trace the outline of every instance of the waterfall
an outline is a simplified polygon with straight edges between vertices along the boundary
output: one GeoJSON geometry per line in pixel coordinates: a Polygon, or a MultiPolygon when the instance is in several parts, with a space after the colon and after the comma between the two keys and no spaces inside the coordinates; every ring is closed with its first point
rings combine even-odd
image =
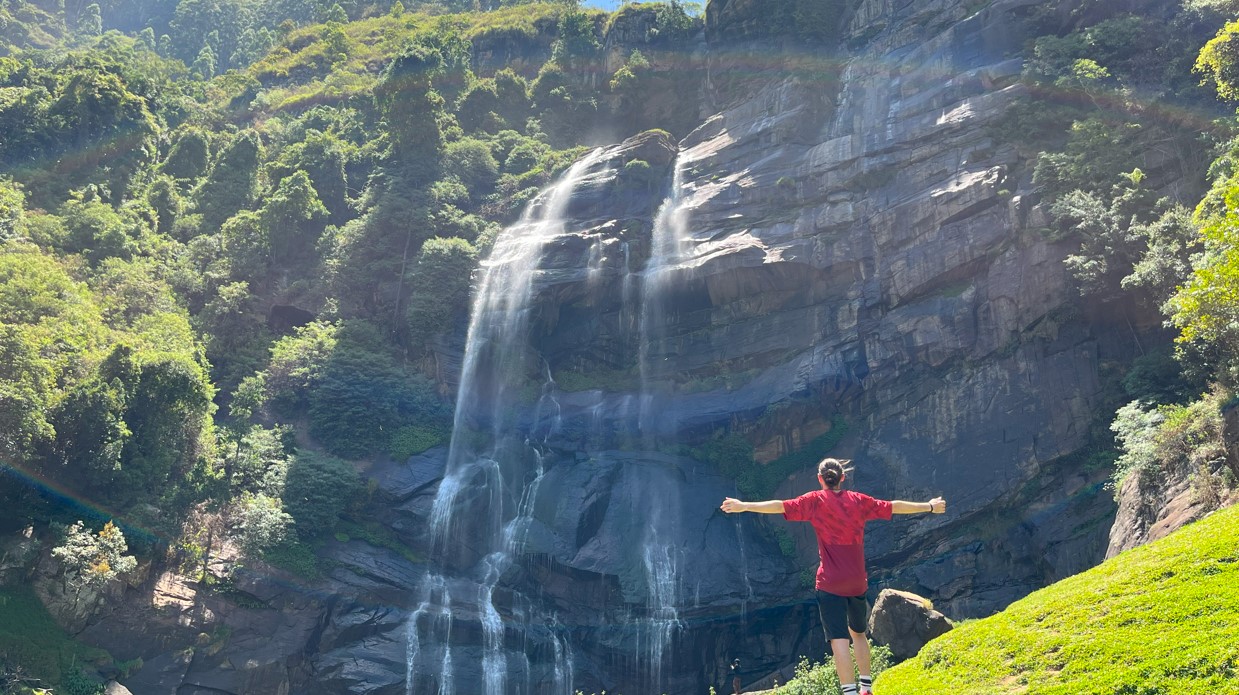
{"type": "MultiPolygon", "coordinates": [[[[562,409],[550,367],[531,347],[529,336],[541,263],[549,246],[565,235],[565,213],[574,193],[606,156],[598,149],[576,163],[527,207],[520,220],[502,232],[481,270],[471,312],[446,469],[431,509],[429,534],[434,571],[424,579],[418,606],[407,622],[406,695],[445,695],[475,688],[486,695],[572,694],[575,685],[573,645],[557,615],[518,593],[498,589],[524,553],[547,468],[547,443],[562,426],[562,409]],[[468,644],[451,644],[453,625],[459,635],[474,635],[468,644]],[[531,659],[530,643],[543,647],[543,657],[531,659]]],[[[671,376],[659,364],[676,319],[670,305],[673,288],[681,281],[688,243],[688,214],[683,195],[683,164],[676,160],[671,192],[656,213],[645,270],[632,270],[628,240],[620,243],[623,265],[619,285],[622,327],[637,338],[641,389],[639,395],[623,397],[620,405],[646,451],[658,450],[657,435],[675,430],[674,414],[661,406],[669,402],[671,376]]],[[[684,627],[680,614],[685,593],[680,575],[687,562],[671,531],[680,520],[681,504],[670,483],[644,493],[649,510],[643,531],[633,540],[630,561],[642,583],[631,587],[644,593],[644,604],[633,604],[635,679],[649,693],[663,692],[675,640],[684,627]]],[[[584,269],[590,287],[602,286],[602,243],[595,240],[584,269]]],[[[595,427],[606,421],[594,410],[595,427]]]]}
{"type": "MultiPolygon", "coordinates": [[[[637,423],[645,448],[656,451],[658,432],[674,431],[674,411],[666,405],[670,376],[659,369],[658,356],[666,349],[660,344],[667,338],[674,316],[667,305],[668,294],[682,271],[679,265],[685,258],[689,239],[688,212],[683,193],[683,163],[677,155],[670,194],[657,213],[651,236],[651,251],[642,282],[639,327],[639,363],[641,390],[637,423]]],[[[646,617],[639,633],[640,651],[646,662],[643,669],[647,692],[660,693],[663,687],[663,669],[676,633],[683,627],[679,614],[682,593],[679,581],[680,550],[664,538],[660,531],[664,524],[676,522],[680,502],[661,491],[651,491],[651,515],[642,541],[641,558],[647,592],[646,617]]]]}
{"type": "MultiPolygon", "coordinates": [[[[502,232],[483,267],[471,314],[446,470],[433,504],[430,520],[433,559],[442,567],[459,575],[457,581],[474,583],[476,592],[448,591],[453,581],[447,574],[429,574],[423,583],[421,604],[410,616],[407,631],[406,694],[415,695],[420,682],[437,682],[437,695],[456,693],[457,669],[477,669],[477,664],[453,664],[450,630],[456,615],[475,615],[482,628],[482,682],[486,695],[501,695],[522,690],[512,684],[504,646],[506,629],[525,630],[533,624],[550,628],[554,647],[554,694],[571,695],[573,681],[570,645],[557,631],[556,617],[538,615],[528,606],[526,620],[506,627],[495,603],[495,589],[522,549],[544,471],[541,446],[559,425],[559,404],[555,401],[549,368],[543,362],[541,395],[532,394],[528,337],[533,289],[545,245],[564,232],[564,214],[575,188],[602,156],[597,149],[571,166],[558,182],[530,204],[519,221],[502,232]],[[532,432],[546,428],[540,441],[520,435],[522,414],[533,412],[532,432]],[[441,660],[428,652],[443,649],[441,660]],[[471,561],[469,552],[481,557],[471,561]]],[[[524,691],[533,690],[527,666],[524,691]]]]}
{"type": "MultiPolygon", "coordinates": [[[[419,631],[419,625],[424,616],[429,619],[428,632],[442,638],[438,645],[427,645],[433,648],[441,647],[443,652],[436,671],[440,674],[452,674],[451,630],[452,624],[451,597],[444,578],[437,575],[428,575],[422,587],[422,596],[418,607],[412,614],[407,624],[406,671],[406,695],[415,695],[416,665],[421,654],[421,641],[419,631]]],[[[450,677],[445,680],[441,680],[437,691],[438,695],[450,695],[454,693],[450,677]]]]}
{"type": "Polygon", "coordinates": [[[659,412],[658,401],[667,388],[668,376],[659,370],[660,340],[666,339],[668,323],[675,319],[665,306],[668,293],[682,270],[679,266],[686,254],[689,239],[688,212],[683,193],[683,162],[677,156],[670,194],[658,211],[651,236],[650,253],[642,283],[639,328],[639,364],[642,394],[638,424],[646,443],[650,444],[655,433],[654,414],[659,413],[660,422],[665,425],[664,414],[659,412]]]}

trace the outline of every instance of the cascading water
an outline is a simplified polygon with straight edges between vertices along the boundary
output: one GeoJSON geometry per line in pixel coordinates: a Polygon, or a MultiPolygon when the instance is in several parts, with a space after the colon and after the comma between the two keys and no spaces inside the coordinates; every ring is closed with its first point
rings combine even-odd
{"type": "MultiPolygon", "coordinates": [[[[577,185],[602,155],[597,150],[571,166],[558,183],[530,204],[520,221],[502,233],[484,267],[471,314],[446,472],[435,498],[431,514],[432,551],[439,565],[459,575],[455,581],[444,574],[428,574],[422,589],[422,602],[409,619],[406,692],[410,695],[423,691],[445,695],[457,691],[458,668],[476,668],[476,664],[458,665],[453,661],[450,629],[457,615],[470,615],[482,626],[482,682],[486,695],[532,692],[527,665],[524,669],[524,688],[511,682],[505,649],[505,626],[495,601],[495,589],[519,553],[544,472],[541,444],[557,427],[558,411],[551,388],[543,387],[541,397],[530,398],[530,353],[528,342],[532,291],[545,245],[564,232],[564,212],[577,185]],[[534,405],[531,432],[545,426],[542,441],[532,441],[522,434],[521,418],[534,405]],[[476,592],[448,591],[453,582],[474,584],[476,592]]],[[[535,616],[531,606],[521,606],[528,620],[551,629],[554,650],[553,685],[539,684],[537,692],[572,693],[572,648],[558,632],[554,615],[535,616]]]]}
{"type": "MultiPolygon", "coordinates": [[[[669,322],[675,318],[667,306],[667,298],[674,283],[681,280],[679,265],[685,257],[689,238],[688,213],[683,194],[682,163],[678,157],[675,163],[671,192],[657,214],[651,237],[651,252],[642,283],[639,328],[639,366],[641,378],[638,425],[645,448],[652,450],[657,448],[655,421],[662,431],[674,430],[674,413],[660,402],[669,390],[669,376],[659,372],[657,361],[661,352],[661,342],[667,338],[669,322]]],[[[647,596],[647,614],[639,636],[647,692],[661,692],[663,671],[676,633],[682,628],[679,613],[681,590],[679,579],[680,549],[666,540],[660,531],[665,523],[673,522],[679,506],[677,499],[651,499],[653,512],[642,540],[641,559],[644,570],[647,596]]]]}
{"type": "MultiPolygon", "coordinates": [[[[564,213],[574,193],[606,155],[597,150],[573,165],[560,180],[530,204],[520,221],[502,232],[483,267],[471,314],[446,471],[437,492],[430,515],[431,553],[440,572],[428,574],[421,588],[420,601],[407,626],[407,694],[451,694],[474,688],[489,695],[572,694],[574,685],[572,642],[556,614],[511,591],[496,591],[523,555],[546,469],[547,442],[561,426],[561,407],[549,366],[530,345],[534,289],[548,245],[566,236],[564,213]],[[532,640],[544,651],[536,679],[528,650],[532,640]],[[450,631],[473,636],[471,643],[452,644],[450,631]]],[[[682,162],[676,161],[671,192],[656,214],[645,271],[632,270],[627,240],[620,245],[623,263],[618,285],[621,329],[637,338],[641,394],[623,397],[620,406],[645,450],[657,451],[659,433],[674,432],[674,415],[665,406],[672,377],[658,366],[676,318],[670,306],[674,288],[685,279],[683,265],[688,249],[688,213],[683,194],[682,162]]],[[[632,679],[648,693],[663,692],[676,637],[684,628],[680,613],[685,593],[680,574],[687,563],[674,531],[682,510],[670,482],[645,493],[650,513],[632,547],[631,565],[644,581],[631,587],[645,602],[634,606],[633,623],[636,635],[632,679]]],[[[584,269],[591,289],[603,288],[603,248],[595,241],[584,269]]],[[[649,475],[674,475],[670,468],[649,475]]],[[[594,409],[595,426],[605,426],[594,409]]]]}
{"type": "Polygon", "coordinates": [[[667,390],[668,375],[660,373],[661,351],[658,343],[668,335],[668,321],[674,318],[666,306],[668,294],[674,283],[679,280],[682,269],[679,264],[684,260],[689,242],[689,215],[684,196],[683,163],[678,157],[673,167],[673,180],[670,194],[659,210],[651,236],[650,255],[642,281],[639,328],[640,343],[639,362],[642,395],[638,425],[647,444],[653,444],[655,413],[663,424],[665,415],[658,406],[659,397],[667,390]]]}

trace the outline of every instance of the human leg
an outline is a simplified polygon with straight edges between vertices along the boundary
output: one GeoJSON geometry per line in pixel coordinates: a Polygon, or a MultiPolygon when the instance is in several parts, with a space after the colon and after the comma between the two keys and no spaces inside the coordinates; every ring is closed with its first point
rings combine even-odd
{"type": "Polygon", "coordinates": [[[856,692],[856,679],[853,661],[849,645],[849,639],[830,640],[831,649],[836,672],[842,689],[845,694],[856,692]]]}
{"type": "Polygon", "coordinates": [[[851,644],[857,669],[861,675],[869,675],[871,672],[871,657],[870,646],[865,633],[859,633],[851,631],[851,644]]]}
{"type": "Polygon", "coordinates": [[[871,657],[870,646],[866,635],[869,607],[864,597],[856,597],[848,599],[848,628],[851,639],[854,658],[859,676],[860,693],[872,693],[871,664],[871,657]]]}
{"type": "Polygon", "coordinates": [[[826,639],[844,695],[849,695],[856,692],[855,668],[851,654],[849,633],[848,598],[824,592],[818,590],[817,597],[819,613],[826,639]]]}

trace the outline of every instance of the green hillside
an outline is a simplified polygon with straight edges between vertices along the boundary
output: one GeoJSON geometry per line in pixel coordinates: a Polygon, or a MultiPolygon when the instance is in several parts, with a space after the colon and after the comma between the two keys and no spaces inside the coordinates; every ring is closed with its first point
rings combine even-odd
{"type": "Polygon", "coordinates": [[[965,623],[928,646],[915,658],[885,672],[876,683],[878,695],[908,695],[990,693],[1172,695],[1239,693],[1239,508],[1225,509],[1160,541],[1131,550],[1095,568],[1038,591],[990,618],[965,623]]]}

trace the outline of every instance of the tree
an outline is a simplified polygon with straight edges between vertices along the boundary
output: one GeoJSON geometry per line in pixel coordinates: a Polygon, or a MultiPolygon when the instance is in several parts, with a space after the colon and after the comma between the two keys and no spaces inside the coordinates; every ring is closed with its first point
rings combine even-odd
{"type": "Polygon", "coordinates": [[[64,250],[70,253],[80,253],[93,264],[97,264],[108,258],[131,258],[138,250],[138,231],[132,221],[128,220],[109,205],[97,200],[69,200],[58,212],[65,225],[66,235],[64,250]]]}
{"type": "Polygon", "coordinates": [[[1184,343],[1202,343],[1216,347],[1220,354],[1214,365],[1218,377],[1231,387],[1239,384],[1239,306],[1239,213],[1232,209],[1221,216],[1207,221],[1201,232],[1205,250],[1196,257],[1191,279],[1171,297],[1166,306],[1173,323],[1180,331],[1179,342],[1184,343]]]}
{"type": "Polygon", "coordinates": [[[153,27],[147,26],[139,32],[138,39],[144,48],[152,52],[157,52],[157,43],[153,27]]]}
{"type": "MultiPolygon", "coordinates": [[[[211,299],[207,301],[197,318],[197,324],[205,337],[207,358],[212,366],[214,382],[226,392],[231,391],[245,375],[253,373],[263,362],[270,335],[258,305],[259,299],[251,292],[249,283],[242,281],[222,284],[211,299]]],[[[233,218],[225,228],[232,229],[233,218]]]]}
{"type": "Polygon", "coordinates": [[[229,64],[235,68],[242,68],[255,62],[267,54],[277,44],[277,38],[274,32],[267,27],[259,26],[255,27],[247,27],[239,36],[236,49],[229,59],[229,64]]]}
{"type": "Polygon", "coordinates": [[[213,433],[209,417],[213,409],[214,390],[204,368],[190,354],[166,352],[140,352],[123,345],[116,347],[99,368],[99,377],[106,381],[118,380],[125,388],[126,398],[124,421],[131,434],[125,441],[121,454],[121,466],[106,494],[120,504],[129,505],[141,500],[162,500],[166,511],[178,511],[167,508],[181,491],[180,487],[200,458],[206,455],[213,433]]]}
{"type": "Polygon", "coordinates": [[[337,347],[338,335],[338,326],[322,322],[312,322],[297,329],[293,335],[281,338],[271,347],[271,359],[264,373],[264,387],[270,402],[279,410],[287,414],[303,412],[310,406],[310,394],[317,388],[326,364],[337,347]]]}
{"type": "Polygon", "coordinates": [[[322,23],[332,23],[343,24],[348,22],[348,15],[339,3],[333,3],[327,10],[322,19],[322,23]]]}
{"type": "Polygon", "coordinates": [[[0,179],[0,244],[15,238],[21,233],[25,214],[25,197],[20,186],[10,181],[0,179]]]}
{"type": "Polygon", "coordinates": [[[96,534],[91,534],[80,520],[67,530],[64,542],[52,550],[52,554],[62,565],[62,587],[67,594],[71,590],[77,602],[83,591],[97,589],[115,579],[122,577],[136,569],[136,558],[125,554],[128,549],[127,543],[120,528],[110,521],[96,534]]]}
{"type": "Polygon", "coordinates": [[[208,80],[216,74],[216,58],[215,53],[209,44],[204,44],[190,67],[191,72],[198,80],[208,80]]]}
{"type": "Polygon", "coordinates": [[[488,144],[474,138],[463,138],[447,145],[443,155],[443,167],[446,174],[455,178],[465,185],[471,195],[477,197],[493,191],[499,172],[499,166],[492,153],[488,144]]]}
{"type": "Polygon", "coordinates": [[[1215,83],[1218,94],[1223,98],[1229,100],[1239,100],[1239,18],[1226,24],[1201,50],[1195,65],[1196,71],[1203,73],[1215,83]]]}
{"type": "Polygon", "coordinates": [[[47,116],[58,129],[53,151],[73,150],[81,156],[66,159],[57,165],[54,181],[48,183],[55,189],[67,189],[88,180],[102,180],[112,196],[120,196],[137,170],[149,163],[156,153],[155,142],[160,130],[157,122],[146,106],[146,100],[130,91],[122,77],[96,60],[87,59],[79,66],[66,66],[64,85],[48,108],[47,116]]]}
{"type": "MultiPolygon", "coordinates": [[[[166,175],[157,177],[147,188],[145,197],[148,205],[154,210],[156,217],[155,232],[167,236],[173,236],[177,221],[185,213],[185,202],[178,188],[174,179],[166,175]]],[[[182,237],[181,241],[189,240],[182,237]]]]}
{"type": "Polygon", "coordinates": [[[560,13],[557,30],[557,38],[552,47],[552,55],[551,60],[566,67],[579,68],[590,66],[600,55],[602,48],[593,19],[586,13],[577,9],[571,9],[560,13]]]}
{"type": "Polygon", "coordinates": [[[402,173],[412,185],[424,185],[435,179],[443,144],[439,122],[445,101],[432,88],[432,80],[443,68],[443,58],[437,50],[421,45],[414,45],[390,63],[375,88],[375,101],[384,118],[384,125],[391,141],[390,160],[401,164],[402,173]]]}
{"type": "Polygon", "coordinates": [[[232,431],[232,451],[224,453],[225,473],[230,490],[230,495],[261,494],[277,499],[285,488],[290,449],[285,440],[292,435],[291,427],[281,426],[269,429],[258,425],[250,425],[232,431]]]}
{"type": "Polygon", "coordinates": [[[77,28],[79,34],[86,36],[98,36],[102,34],[103,28],[100,7],[97,3],[92,3],[87,5],[79,16],[77,28]]]}
{"type": "Polygon", "coordinates": [[[301,452],[292,458],[282,499],[284,508],[295,522],[298,535],[306,540],[330,533],[338,523],[339,515],[360,488],[359,476],[351,464],[336,457],[310,452],[301,452]]]}
{"type": "Polygon", "coordinates": [[[387,342],[376,327],[365,322],[351,321],[339,329],[336,348],[318,372],[315,386],[308,395],[310,433],[330,452],[348,458],[359,458],[378,451],[390,444],[392,435],[401,426],[420,422],[438,425],[447,415],[431,383],[419,374],[407,372],[391,356],[387,342]]]}
{"type": "Polygon", "coordinates": [[[343,224],[353,212],[349,204],[346,167],[355,148],[337,135],[312,128],[305,131],[302,141],[288,146],[282,150],[278,159],[268,165],[268,177],[276,185],[280,185],[285,178],[299,171],[308,175],[318,198],[330,213],[329,221],[336,224],[343,224]]]}
{"type": "Polygon", "coordinates": [[[322,204],[306,171],[297,171],[281,181],[260,210],[259,216],[267,234],[270,252],[270,261],[283,267],[289,267],[316,259],[316,245],[323,228],[320,221],[327,216],[327,210],[322,204]]]}
{"type": "Polygon", "coordinates": [[[247,208],[252,204],[256,191],[259,167],[263,152],[258,136],[252,131],[245,131],[234,138],[220,153],[206,178],[194,193],[198,212],[203,215],[203,222],[209,227],[217,227],[237,212],[247,208]]]}
{"type": "Polygon", "coordinates": [[[47,471],[57,479],[71,480],[74,487],[102,498],[111,498],[111,486],[116,485],[118,472],[123,466],[123,451],[131,433],[125,421],[129,395],[120,379],[106,379],[97,375],[73,386],[50,413],[58,434],[47,457],[47,471]]]}
{"type": "Polygon", "coordinates": [[[542,66],[531,88],[532,98],[538,111],[544,130],[552,136],[553,142],[565,145],[576,141],[580,135],[594,120],[597,110],[597,100],[577,89],[569,78],[566,70],[558,62],[550,61],[542,66]]]}
{"type": "Polygon", "coordinates": [[[264,551],[281,543],[287,538],[294,521],[293,517],[284,510],[279,499],[261,493],[254,495],[247,495],[240,501],[238,528],[242,549],[249,557],[260,557],[264,551]]]}
{"type": "Polygon", "coordinates": [[[502,119],[511,127],[517,129],[523,129],[527,119],[531,114],[531,105],[529,93],[529,86],[526,80],[509,68],[504,68],[496,73],[493,78],[497,102],[495,110],[502,119]]]}
{"type": "Polygon", "coordinates": [[[214,37],[207,40],[212,54],[218,62],[217,67],[221,72],[228,68],[227,59],[237,51],[238,37],[253,24],[252,14],[247,3],[240,0],[180,0],[176,5],[176,9],[170,24],[173,52],[177,58],[189,65],[195,58],[194,47],[203,48],[202,40],[214,33],[214,37]]]}
{"type": "Polygon", "coordinates": [[[98,308],[85,285],[72,279],[61,263],[32,246],[11,244],[0,249],[0,325],[0,454],[6,463],[22,466],[33,465],[38,451],[46,449],[56,436],[52,413],[56,404],[62,399],[61,385],[73,381],[81,368],[80,360],[93,358],[103,341],[106,331],[98,308]]]}
{"type": "Polygon", "coordinates": [[[465,313],[469,297],[470,276],[477,263],[477,251],[468,241],[456,238],[433,238],[424,243],[413,272],[407,316],[411,344],[420,349],[426,340],[449,329],[453,319],[465,313]]]}
{"type": "Polygon", "coordinates": [[[497,116],[496,112],[499,107],[498,93],[493,78],[474,81],[465,92],[457,104],[456,115],[461,127],[467,132],[488,129],[495,130],[497,116]]]}
{"type": "Polygon", "coordinates": [[[56,432],[46,416],[53,402],[56,372],[52,364],[40,354],[38,341],[31,328],[0,322],[0,458],[7,463],[21,463],[31,458],[36,443],[51,440],[56,432]]]}
{"type": "Polygon", "coordinates": [[[206,172],[209,164],[209,135],[200,128],[191,127],[179,132],[170,149],[166,158],[161,166],[163,172],[175,178],[184,180],[195,179],[206,172]]]}

